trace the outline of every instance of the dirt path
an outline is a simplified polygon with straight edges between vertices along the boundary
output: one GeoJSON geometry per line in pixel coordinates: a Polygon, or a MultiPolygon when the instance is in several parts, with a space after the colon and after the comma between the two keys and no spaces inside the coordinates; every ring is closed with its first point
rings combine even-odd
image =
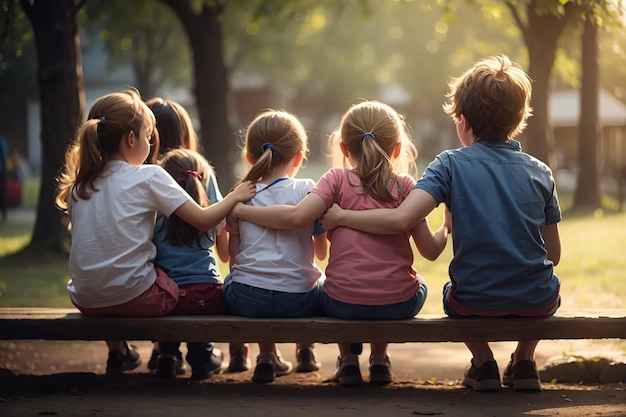
{"type": "MultiPolygon", "coordinates": [[[[626,394],[622,385],[602,387],[587,385],[544,384],[544,390],[537,394],[516,393],[506,389],[496,394],[475,393],[457,384],[469,360],[469,355],[463,344],[404,344],[390,346],[395,380],[392,385],[380,388],[367,384],[358,388],[341,388],[330,381],[337,353],[335,345],[317,345],[317,353],[323,364],[322,372],[310,374],[295,374],[279,378],[274,384],[261,385],[249,382],[251,372],[234,375],[220,374],[200,383],[190,382],[186,375],[171,381],[157,380],[142,366],[130,374],[117,378],[103,377],[106,349],[103,342],[0,342],[0,387],[0,417],[49,415],[68,416],[126,416],[137,412],[143,416],[198,416],[217,415],[221,417],[250,416],[353,416],[364,417],[433,415],[470,417],[539,416],[577,417],[584,416],[626,416],[626,394]]],[[[602,352],[609,354],[620,347],[608,342],[572,341],[565,342],[543,341],[536,354],[539,367],[551,356],[567,352],[602,352]]],[[[499,343],[494,345],[498,364],[504,369],[514,343],[499,343]]],[[[152,346],[147,342],[134,342],[146,362],[152,346]]],[[[287,360],[294,360],[294,345],[278,345],[287,360]]],[[[367,348],[362,359],[362,372],[367,377],[367,348]]],[[[227,350],[227,345],[218,344],[222,349],[227,350]]]]}

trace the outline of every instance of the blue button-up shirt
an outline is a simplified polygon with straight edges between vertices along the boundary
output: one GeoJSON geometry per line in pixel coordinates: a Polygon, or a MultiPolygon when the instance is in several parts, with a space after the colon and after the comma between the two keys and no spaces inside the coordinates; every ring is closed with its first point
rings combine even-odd
{"type": "Polygon", "coordinates": [[[562,219],[554,179],[548,165],[521,151],[520,142],[512,140],[505,143],[477,142],[468,147],[441,152],[429,165],[415,187],[424,190],[433,196],[438,203],[444,202],[450,209],[452,216],[452,235],[454,256],[448,269],[452,285],[451,294],[458,303],[470,310],[481,312],[518,312],[538,309],[551,305],[558,295],[560,283],[553,271],[553,263],[545,258],[547,254],[542,236],[545,225],[554,224],[562,219]]]}

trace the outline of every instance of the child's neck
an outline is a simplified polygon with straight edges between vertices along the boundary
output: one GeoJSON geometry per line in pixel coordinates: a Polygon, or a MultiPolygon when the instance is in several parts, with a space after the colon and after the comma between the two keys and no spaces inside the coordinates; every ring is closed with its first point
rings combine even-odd
{"type": "Polygon", "coordinates": [[[292,176],[281,167],[277,167],[277,168],[273,170],[270,174],[261,180],[262,183],[264,183],[268,184],[280,178],[288,178],[292,176]]]}

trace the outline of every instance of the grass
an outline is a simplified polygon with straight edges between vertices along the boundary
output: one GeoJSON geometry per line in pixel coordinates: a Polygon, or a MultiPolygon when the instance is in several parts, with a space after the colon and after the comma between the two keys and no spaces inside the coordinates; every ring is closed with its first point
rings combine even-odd
{"type": "MultiPolygon", "coordinates": [[[[626,295],[626,281],[623,274],[626,269],[626,258],[623,254],[626,244],[626,212],[598,211],[592,215],[571,214],[566,210],[571,204],[571,196],[563,194],[560,199],[566,213],[560,225],[562,248],[561,262],[555,269],[562,282],[562,306],[569,309],[584,308],[622,308],[626,295]]],[[[8,255],[17,251],[29,242],[32,225],[27,223],[11,222],[9,216],[9,222],[0,224],[0,306],[34,306],[67,307],[72,306],[65,288],[68,278],[67,259],[33,259],[28,262],[13,259],[8,255]]],[[[448,278],[448,265],[452,256],[451,241],[437,261],[431,262],[416,255],[414,266],[428,283],[430,293],[422,313],[442,314],[441,301],[441,289],[448,278]]],[[[24,206],[35,207],[37,183],[33,178],[26,180],[24,206]]],[[[428,216],[432,227],[438,227],[441,223],[441,207],[428,216]]],[[[227,271],[226,265],[221,265],[222,273],[227,271]]],[[[609,199],[607,208],[614,204],[609,199]]],[[[321,262],[320,267],[324,268],[326,262],[321,262]]]]}

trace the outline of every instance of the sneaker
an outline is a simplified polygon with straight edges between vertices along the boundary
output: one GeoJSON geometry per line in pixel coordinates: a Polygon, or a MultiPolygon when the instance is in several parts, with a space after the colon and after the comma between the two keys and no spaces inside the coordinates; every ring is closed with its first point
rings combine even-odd
{"type": "Polygon", "coordinates": [[[286,375],[291,373],[293,369],[292,363],[283,359],[279,351],[275,354],[271,352],[267,352],[261,353],[257,356],[257,363],[251,380],[258,383],[269,383],[274,381],[276,377],[286,375]]]}
{"type": "Polygon", "coordinates": [[[385,385],[389,384],[393,381],[393,377],[391,373],[391,365],[390,360],[388,355],[383,358],[375,358],[370,355],[370,365],[369,369],[370,375],[370,383],[378,385],[385,385]]]}
{"type": "MultiPolygon", "coordinates": [[[[176,375],[184,375],[186,372],[187,366],[183,360],[182,356],[182,352],[178,351],[176,355],[177,360],[176,361],[175,371],[176,375]]],[[[149,360],[147,366],[149,370],[153,373],[157,370],[157,361],[159,354],[159,349],[153,349],[149,360]]]]}
{"type": "Polygon", "coordinates": [[[343,357],[339,356],[337,360],[337,367],[333,374],[333,380],[339,384],[346,387],[359,386],[363,384],[358,358],[358,355],[354,354],[348,354],[343,357]]]}
{"type": "Polygon", "coordinates": [[[249,355],[249,347],[244,347],[244,351],[232,352],[230,354],[230,361],[225,373],[239,373],[247,371],[251,369],[251,361],[249,355]]]}
{"type": "Polygon", "coordinates": [[[481,367],[475,367],[472,359],[470,368],[465,373],[464,378],[461,383],[463,385],[471,388],[475,391],[484,392],[495,392],[500,391],[501,387],[500,375],[496,361],[492,360],[484,363],[481,367]]]}
{"type": "Polygon", "coordinates": [[[159,378],[170,379],[176,378],[176,366],[177,358],[175,355],[167,354],[159,354],[157,358],[156,364],[156,368],[154,372],[154,375],[159,378]]]}
{"type": "Polygon", "coordinates": [[[106,375],[120,375],[125,371],[129,371],[134,369],[141,365],[142,362],[135,346],[126,344],[127,352],[125,356],[120,352],[115,350],[109,351],[107,362],[106,371],[106,375]]]}
{"type": "Polygon", "coordinates": [[[314,352],[312,348],[304,348],[297,350],[296,354],[297,360],[297,365],[294,372],[301,373],[316,372],[320,370],[321,364],[317,359],[314,352]]]}
{"type": "Polygon", "coordinates": [[[541,383],[535,362],[528,360],[522,360],[513,366],[513,353],[511,359],[503,374],[503,384],[517,391],[526,392],[537,392],[541,391],[541,383]]]}
{"type": "Polygon", "coordinates": [[[200,360],[197,358],[191,357],[188,353],[187,360],[190,364],[192,369],[192,373],[190,377],[193,380],[203,380],[209,378],[213,374],[219,371],[221,368],[224,357],[224,353],[218,348],[212,348],[209,360],[200,360]]]}

